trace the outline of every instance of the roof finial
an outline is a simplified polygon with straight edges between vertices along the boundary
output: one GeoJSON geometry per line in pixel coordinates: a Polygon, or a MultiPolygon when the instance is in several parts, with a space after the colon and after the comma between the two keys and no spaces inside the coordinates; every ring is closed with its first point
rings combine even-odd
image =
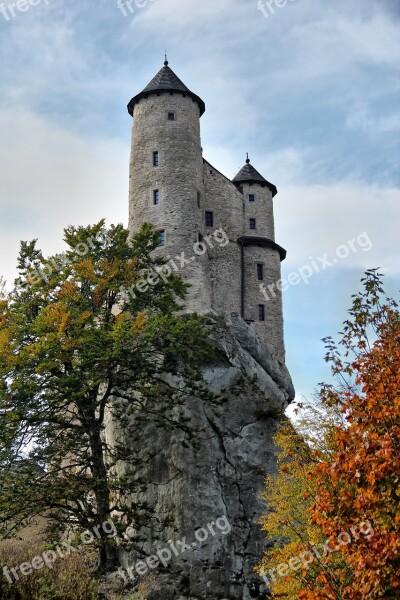
{"type": "Polygon", "coordinates": [[[164,65],[167,66],[168,66],[169,62],[168,64],[167,53],[167,52],[165,49],[165,58],[164,65]]]}
{"type": "Polygon", "coordinates": [[[250,162],[249,155],[250,154],[246,153],[247,157],[246,159],[246,163],[249,164],[250,162]]]}

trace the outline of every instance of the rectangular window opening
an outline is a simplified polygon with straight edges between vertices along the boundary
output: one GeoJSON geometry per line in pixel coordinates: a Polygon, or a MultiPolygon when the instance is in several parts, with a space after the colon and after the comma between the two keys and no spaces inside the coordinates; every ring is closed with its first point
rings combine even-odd
{"type": "Polygon", "coordinates": [[[264,265],[260,263],[258,263],[257,266],[257,278],[260,282],[261,281],[264,279],[264,273],[263,269],[264,265]]]}
{"type": "Polygon", "coordinates": [[[160,197],[159,190],[154,190],[153,193],[153,203],[154,205],[158,205],[160,200],[160,197]]]}
{"type": "Polygon", "coordinates": [[[265,319],[265,308],[263,304],[259,304],[258,307],[258,317],[259,321],[264,321],[265,319]]]}
{"type": "Polygon", "coordinates": [[[159,153],[160,152],[156,151],[154,152],[153,153],[153,166],[155,167],[159,166],[159,153]]]}
{"type": "Polygon", "coordinates": [[[205,226],[209,227],[213,227],[213,212],[211,211],[205,211],[205,226]]]}
{"type": "Polygon", "coordinates": [[[255,194],[248,194],[248,196],[247,197],[249,202],[254,202],[255,200],[255,194]]]}
{"type": "Polygon", "coordinates": [[[173,112],[168,112],[168,120],[170,121],[174,121],[176,120],[175,113],[173,112]]]}
{"type": "Polygon", "coordinates": [[[250,218],[249,221],[249,226],[250,230],[255,230],[256,228],[256,219],[254,218],[250,218]]]}
{"type": "Polygon", "coordinates": [[[166,240],[166,234],[165,230],[160,230],[159,233],[159,242],[158,247],[160,247],[165,246],[166,240]]]}

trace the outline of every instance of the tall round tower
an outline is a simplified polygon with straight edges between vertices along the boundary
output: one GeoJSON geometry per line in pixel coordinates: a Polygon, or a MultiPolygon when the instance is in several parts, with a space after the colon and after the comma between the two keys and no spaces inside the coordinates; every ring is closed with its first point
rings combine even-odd
{"type": "Polygon", "coordinates": [[[160,233],[160,251],[171,260],[185,280],[192,285],[187,297],[186,306],[189,311],[208,312],[211,306],[210,282],[206,262],[207,258],[194,254],[194,245],[198,242],[202,226],[202,201],[204,196],[203,163],[200,135],[200,118],[205,110],[205,104],[198,96],[189,90],[170,68],[166,59],[163,67],[141,93],[132,98],[128,105],[128,110],[133,119],[130,171],[129,210],[129,228],[132,233],[136,232],[144,222],[151,222],[160,233]]]}
{"type": "Polygon", "coordinates": [[[267,181],[251,164],[247,155],[246,163],[232,181],[242,193],[244,202],[242,235],[238,240],[241,250],[242,288],[242,316],[245,320],[254,322],[257,334],[267,345],[272,351],[275,356],[283,362],[285,353],[284,346],[282,302],[282,291],[280,287],[281,273],[280,263],[286,256],[286,251],[275,242],[273,206],[273,199],[277,192],[276,186],[267,181]]]}

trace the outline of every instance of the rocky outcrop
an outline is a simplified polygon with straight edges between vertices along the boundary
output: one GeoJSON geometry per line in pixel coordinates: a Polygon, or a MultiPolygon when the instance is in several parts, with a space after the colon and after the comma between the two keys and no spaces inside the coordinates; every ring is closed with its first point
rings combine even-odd
{"type": "MultiPolygon", "coordinates": [[[[283,410],[294,397],[294,389],[286,367],[274,359],[267,348],[256,337],[254,328],[239,317],[232,317],[228,320],[213,317],[210,339],[215,349],[215,360],[204,367],[204,377],[211,391],[225,394],[226,401],[219,410],[212,410],[199,400],[189,400],[188,409],[192,427],[200,433],[197,447],[185,443],[183,434],[166,432],[149,425],[141,436],[141,445],[136,452],[153,456],[145,476],[149,484],[146,499],[160,518],[169,520],[170,525],[161,531],[149,530],[144,533],[143,555],[122,553],[121,558],[125,568],[138,579],[149,573],[154,575],[161,591],[154,591],[149,600],[237,600],[261,599],[267,597],[264,582],[253,570],[267,543],[257,524],[264,507],[258,496],[263,488],[265,475],[276,470],[276,449],[273,443],[273,436],[283,410]]],[[[131,443],[128,430],[123,433],[127,444],[131,443]]]]}

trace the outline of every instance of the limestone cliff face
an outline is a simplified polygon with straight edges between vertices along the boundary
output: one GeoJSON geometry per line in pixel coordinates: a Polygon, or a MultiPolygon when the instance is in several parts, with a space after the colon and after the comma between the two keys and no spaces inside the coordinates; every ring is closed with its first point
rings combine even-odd
{"type": "MultiPolygon", "coordinates": [[[[138,454],[154,456],[145,475],[149,483],[146,499],[161,518],[171,517],[171,526],[161,531],[146,531],[142,548],[147,555],[155,555],[158,549],[169,549],[172,556],[167,565],[149,569],[156,577],[161,590],[153,593],[151,600],[255,599],[267,597],[263,581],[251,568],[261,557],[266,541],[257,524],[264,507],[259,498],[266,474],[276,472],[276,450],[272,440],[281,412],[294,397],[294,389],[286,367],[274,359],[267,348],[256,337],[254,328],[239,317],[232,317],[228,320],[216,319],[210,338],[216,350],[215,361],[204,368],[204,376],[210,390],[217,392],[225,389],[226,402],[217,413],[198,400],[189,402],[189,414],[192,426],[201,431],[199,448],[184,444],[183,434],[161,431],[150,426],[143,433],[138,454]]],[[[121,558],[125,567],[134,565],[141,555],[123,554],[121,558]]],[[[129,444],[129,431],[125,431],[125,440],[129,444]]]]}

